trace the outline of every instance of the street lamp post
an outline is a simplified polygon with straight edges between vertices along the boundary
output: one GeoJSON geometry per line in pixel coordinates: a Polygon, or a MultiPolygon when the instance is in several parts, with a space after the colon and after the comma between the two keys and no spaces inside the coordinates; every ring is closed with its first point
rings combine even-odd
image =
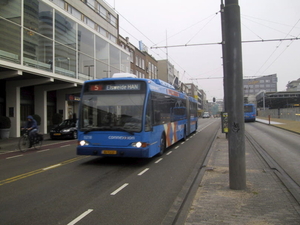
{"type": "Polygon", "coordinates": [[[88,69],[88,78],[90,81],[90,68],[95,66],[93,65],[86,65],[83,67],[87,67],[88,69]]]}

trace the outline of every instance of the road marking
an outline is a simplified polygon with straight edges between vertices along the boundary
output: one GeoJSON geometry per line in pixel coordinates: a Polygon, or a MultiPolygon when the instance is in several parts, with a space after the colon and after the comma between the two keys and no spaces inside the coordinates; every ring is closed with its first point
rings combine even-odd
{"type": "Polygon", "coordinates": [[[50,150],[51,149],[46,149],[44,150],[40,150],[35,153],[38,153],[45,152],[50,150]]]}
{"type": "Polygon", "coordinates": [[[172,152],[173,151],[169,151],[166,155],[170,155],[172,152]]]}
{"type": "Polygon", "coordinates": [[[159,158],[161,159],[159,159],[154,163],[158,163],[164,158],[159,158]]]}
{"type": "Polygon", "coordinates": [[[186,142],[185,141],[180,144],[182,145],[186,142]]]}
{"type": "Polygon", "coordinates": [[[179,147],[180,146],[176,146],[175,149],[178,149],[179,147]]]}
{"type": "Polygon", "coordinates": [[[140,176],[142,175],[150,169],[148,168],[145,169],[141,172],[137,175],[140,176]]]}
{"type": "Polygon", "coordinates": [[[8,157],[5,159],[10,159],[20,157],[24,155],[22,154],[21,155],[11,156],[13,157],[8,157]]]}
{"type": "Polygon", "coordinates": [[[45,170],[53,169],[53,168],[61,166],[63,164],[59,163],[61,164],[58,164],[44,168],[42,169],[45,170]]]}
{"type": "Polygon", "coordinates": [[[92,209],[88,209],[87,211],[83,213],[79,216],[69,223],[66,225],[73,225],[80,221],[81,220],[85,217],[94,210],[92,209]]]}
{"type": "Polygon", "coordinates": [[[120,187],[110,194],[111,195],[115,195],[127,186],[130,184],[128,183],[123,184],[121,187],[120,187]]]}
{"type": "Polygon", "coordinates": [[[66,145],[60,146],[60,148],[67,147],[69,147],[71,145],[70,144],[66,145]]]}
{"type": "Polygon", "coordinates": [[[89,157],[91,156],[78,156],[80,157],[76,157],[69,160],[67,160],[58,164],[54,165],[44,168],[39,169],[22,174],[0,181],[0,186],[6,184],[14,182],[31,176],[44,172],[50,169],[53,169],[59,166],[66,165],[73,162],[78,161],[85,158],[89,157]]]}

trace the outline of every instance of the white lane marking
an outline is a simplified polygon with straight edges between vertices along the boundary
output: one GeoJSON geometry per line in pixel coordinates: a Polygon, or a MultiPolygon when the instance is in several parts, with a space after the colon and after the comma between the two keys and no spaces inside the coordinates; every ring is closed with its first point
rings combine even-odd
{"type": "Polygon", "coordinates": [[[71,145],[69,144],[67,145],[60,146],[60,148],[67,147],[71,145]]]}
{"type": "Polygon", "coordinates": [[[142,175],[150,169],[151,168],[147,168],[145,169],[138,174],[138,176],[141,176],[142,175]]]}
{"type": "Polygon", "coordinates": [[[173,151],[169,151],[166,155],[170,155],[172,152],[173,151]]]}
{"type": "Polygon", "coordinates": [[[11,156],[13,157],[8,157],[5,159],[10,159],[20,157],[24,155],[22,154],[21,155],[11,156]]]}
{"type": "Polygon", "coordinates": [[[79,216],[69,223],[66,225],[74,225],[75,224],[81,220],[85,217],[94,210],[92,209],[88,209],[88,210],[79,216]]]}
{"type": "Polygon", "coordinates": [[[180,144],[182,145],[186,142],[185,141],[180,144]]]}
{"type": "Polygon", "coordinates": [[[160,159],[159,159],[154,163],[159,163],[162,159],[161,157],[160,159]]]}
{"type": "Polygon", "coordinates": [[[44,168],[42,169],[45,170],[52,169],[53,168],[61,166],[63,164],[59,163],[61,164],[58,164],[44,168]]]}
{"type": "Polygon", "coordinates": [[[130,184],[128,183],[123,184],[121,187],[120,187],[110,194],[111,195],[115,195],[127,186],[130,184]]]}
{"type": "Polygon", "coordinates": [[[198,132],[200,132],[212,124],[209,124],[199,130],[198,132]]]}
{"type": "Polygon", "coordinates": [[[180,146],[176,146],[175,149],[178,149],[179,147],[180,146]]]}
{"type": "Polygon", "coordinates": [[[51,150],[49,149],[44,149],[46,150],[42,150],[35,152],[38,153],[45,152],[51,150]]]}

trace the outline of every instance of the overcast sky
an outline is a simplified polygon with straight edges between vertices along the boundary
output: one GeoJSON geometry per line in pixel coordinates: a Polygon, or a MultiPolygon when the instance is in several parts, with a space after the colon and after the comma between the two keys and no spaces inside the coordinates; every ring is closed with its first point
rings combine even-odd
{"type": "MultiPolygon", "coordinates": [[[[186,83],[192,82],[205,91],[210,102],[214,96],[218,99],[223,99],[223,80],[211,78],[223,77],[221,44],[215,44],[221,42],[220,0],[153,0],[149,1],[137,0],[104,0],[119,13],[120,23],[120,35],[128,37],[131,43],[138,47],[138,41],[142,41],[147,46],[151,55],[158,60],[167,59],[166,48],[150,48],[152,47],[168,45],[168,59],[180,73],[180,80],[186,83]],[[170,47],[178,45],[209,44],[213,44],[184,47],[170,47]],[[196,80],[190,80],[194,78],[203,78],[196,80]]],[[[278,78],[277,91],[285,91],[288,82],[300,78],[300,40],[288,41],[267,41],[270,40],[300,37],[300,0],[240,0],[242,41],[265,40],[265,42],[247,43],[242,43],[243,63],[243,78],[249,78],[277,73],[278,78]]]]}

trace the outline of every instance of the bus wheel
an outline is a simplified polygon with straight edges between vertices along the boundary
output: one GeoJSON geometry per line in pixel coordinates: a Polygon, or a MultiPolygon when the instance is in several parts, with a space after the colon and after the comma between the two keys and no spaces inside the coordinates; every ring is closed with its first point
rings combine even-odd
{"type": "Polygon", "coordinates": [[[165,150],[166,146],[166,139],[164,134],[161,135],[160,144],[160,153],[159,151],[158,156],[162,156],[165,150]]]}

